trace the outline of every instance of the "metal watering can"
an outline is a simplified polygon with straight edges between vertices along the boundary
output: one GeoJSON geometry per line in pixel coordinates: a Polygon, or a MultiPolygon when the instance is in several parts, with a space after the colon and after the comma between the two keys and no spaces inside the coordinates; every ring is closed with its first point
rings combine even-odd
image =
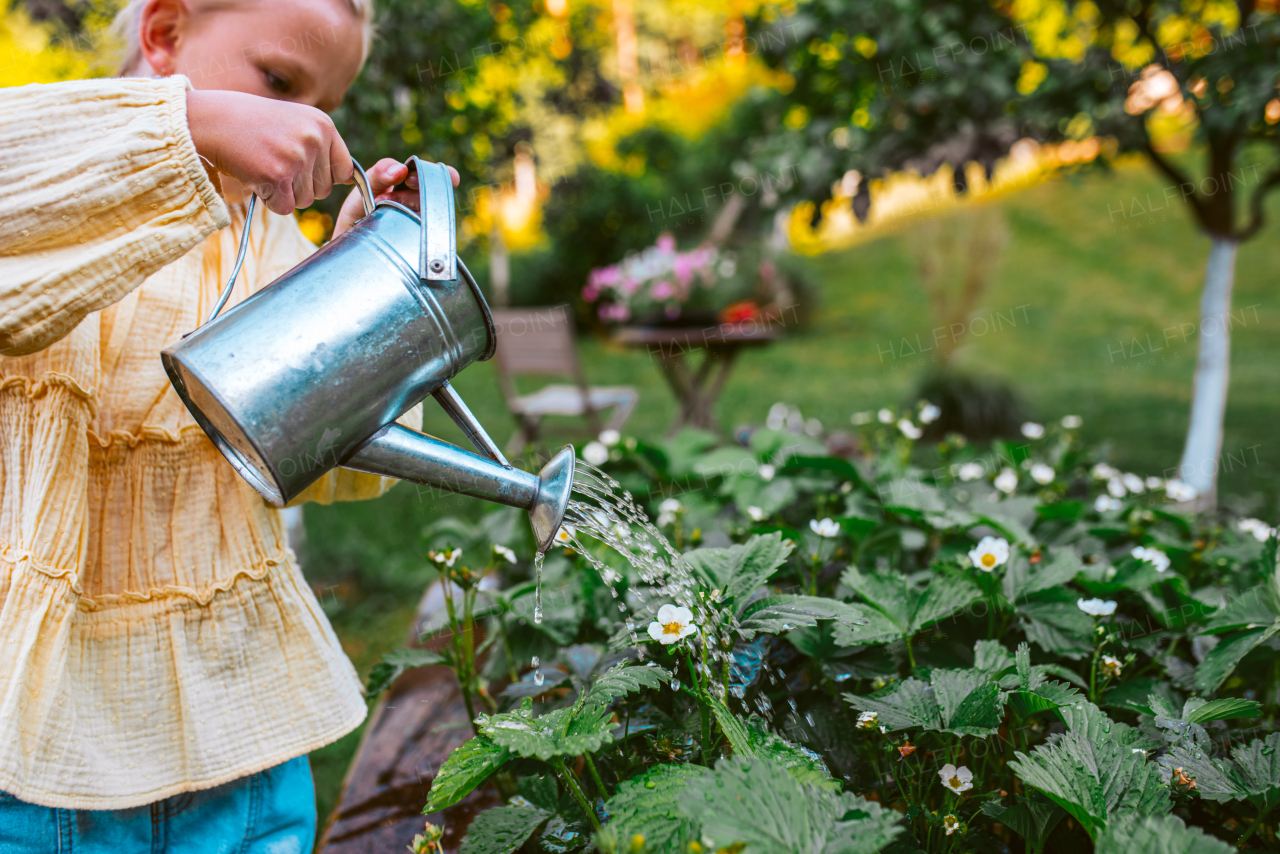
{"type": "Polygon", "coordinates": [[[453,186],[447,167],[409,158],[418,175],[421,215],[393,201],[375,201],[362,167],[353,164],[366,215],[357,224],[265,288],[219,316],[243,264],[256,197],[251,197],[244,231],[232,275],[205,323],[162,352],[164,368],[185,406],[233,468],[270,503],[280,508],[335,466],[393,477],[528,510],[539,552],[551,546],[568,504],[575,466],[573,448],[565,447],[536,475],[512,467],[448,381],[472,362],[492,358],[496,345],[494,322],[478,285],[457,255],[453,186]],[[477,454],[395,423],[395,419],[431,394],[476,446],[477,454]]]}

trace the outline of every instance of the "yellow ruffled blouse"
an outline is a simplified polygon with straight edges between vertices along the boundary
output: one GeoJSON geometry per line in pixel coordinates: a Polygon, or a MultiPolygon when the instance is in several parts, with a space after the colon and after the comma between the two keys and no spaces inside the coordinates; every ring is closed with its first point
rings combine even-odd
{"type": "MultiPolygon", "coordinates": [[[[121,809],[228,782],[328,744],[356,727],[367,713],[360,683],[289,549],[281,516],[233,471],[196,424],[167,381],[159,351],[200,324],[230,272],[244,224],[244,206],[224,204],[197,156],[185,122],[185,78],[80,81],[0,90],[0,455],[0,789],[32,803],[64,808],[121,809]]],[[[293,219],[260,208],[250,227],[250,251],[230,305],[269,283],[315,250],[293,219]]],[[[343,470],[327,474],[294,503],[375,497],[394,481],[343,470]]],[[[401,422],[420,429],[421,409],[414,409],[401,422]]]]}

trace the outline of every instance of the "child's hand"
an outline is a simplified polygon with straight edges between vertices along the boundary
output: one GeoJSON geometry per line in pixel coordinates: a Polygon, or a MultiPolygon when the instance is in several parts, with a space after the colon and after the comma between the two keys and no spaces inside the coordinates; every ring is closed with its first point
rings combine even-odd
{"type": "Polygon", "coordinates": [[[350,154],[328,115],[312,106],[226,90],[200,90],[187,92],[187,121],[196,150],[219,171],[228,175],[257,195],[271,211],[284,215],[328,196],[336,183],[351,183],[353,170],[350,154]]]}
{"type": "MultiPolygon", "coordinates": [[[[419,209],[418,181],[416,171],[411,172],[407,165],[390,158],[383,158],[366,172],[375,199],[395,201],[415,211],[419,209]],[[404,182],[409,189],[393,191],[393,187],[404,182]]],[[[351,192],[344,203],[334,228],[333,237],[337,237],[348,229],[364,215],[363,203],[358,188],[351,192]]],[[[452,167],[447,167],[451,174],[453,186],[459,186],[459,173],[452,167]]]]}

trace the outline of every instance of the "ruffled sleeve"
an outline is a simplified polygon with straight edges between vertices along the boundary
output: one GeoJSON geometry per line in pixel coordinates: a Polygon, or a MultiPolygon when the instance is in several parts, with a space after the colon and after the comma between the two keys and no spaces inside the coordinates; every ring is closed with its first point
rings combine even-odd
{"type": "Polygon", "coordinates": [[[36,352],[61,339],[89,313],[119,301],[158,269],[182,256],[215,230],[229,224],[228,213],[195,150],[186,121],[186,77],[159,79],[109,79],[33,85],[0,90],[0,221],[6,225],[0,231],[0,355],[17,356],[36,352]]]}

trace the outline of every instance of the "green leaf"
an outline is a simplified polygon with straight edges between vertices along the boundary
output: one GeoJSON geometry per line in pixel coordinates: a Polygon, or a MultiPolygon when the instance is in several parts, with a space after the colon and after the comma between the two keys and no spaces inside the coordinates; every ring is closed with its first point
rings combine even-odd
{"type": "Polygon", "coordinates": [[[1081,701],[1084,696],[1075,687],[1054,681],[1048,681],[1030,690],[1019,690],[1010,694],[1009,704],[1021,718],[1025,719],[1037,713],[1070,706],[1081,701]]]}
{"type": "Polygon", "coordinates": [[[380,662],[371,669],[367,689],[369,697],[374,697],[391,686],[394,682],[405,670],[425,666],[447,664],[448,660],[441,654],[427,650],[412,648],[403,648],[385,654],[380,662]]]}
{"type": "Polygon", "coordinates": [[[1063,588],[1054,588],[1036,592],[1016,603],[1016,610],[1022,620],[1022,627],[1029,640],[1047,652],[1071,658],[1079,658],[1091,652],[1094,623],[1091,617],[1080,610],[1076,602],[1076,594],[1063,588]]]}
{"type": "Polygon", "coordinates": [[[1224,698],[1206,703],[1185,715],[1185,719],[1193,723],[1202,723],[1210,721],[1256,717],[1262,714],[1262,705],[1256,701],[1234,698],[1224,698]]]}
{"type": "Polygon", "coordinates": [[[700,838],[699,822],[685,814],[683,807],[691,783],[711,773],[708,769],[694,765],[659,764],[636,776],[619,783],[613,796],[604,805],[611,819],[605,829],[614,842],[614,850],[627,852],[636,834],[643,837],[645,850],[650,852],[687,851],[689,843],[700,838]]]}
{"type": "Polygon", "coordinates": [[[935,575],[926,590],[916,591],[904,575],[894,572],[864,572],[851,565],[842,576],[841,581],[872,607],[863,609],[864,625],[837,625],[835,637],[838,643],[847,646],[881,643],[908,637],[961,610],[980,595],[979,588],[960,576],[935,575]]]}
{"type": "Polygon", "coordinates": [[[751,757],[756,756],[756,749],[751,739],[750,734],[743,722],[728,709],[724,702],[712,696],[709,704],[721,731],[725,736],[736,755],[751,757]]]}
{"type": "Polygon", "coordinates": [[[987,736],[998,730],[1003,714],[1003,698],[998,686],[988,675],[976,670],[935,670],[930,675],[929,684],[911,677],[894,685],[886,695],[878,696],[843,695],[847,703],[857,710],[877,713],[876,724],[892,731],[916,727],[965,735],[987,736]]]}
{"type": "Polygon", "coordinates": [[[1197,688],[1204,693],[1214,693],[1247,654],[1280,631],[1280,620],[1267,627],[1248,630],[1231,635],[1225,638],[1207,654],[1197,667],[1195,679],[1197,688]]]}
{"type": "Polygon", "coordinates": [[[1010,561],[1002,582],[1002,589],[1007,600],[1015,604],[1030,594],[1060,586],[1074,579],[1083,567],[1079,554],[1072,547],[1055,547],[1048,560],[1034,566],[1027,560],[1010,561]]]}
{"type": "Polygon", "coordinates": [[[877,716],[877,725],[885,727],[888,732],[917,727],[938,731],[942,728],[941,713],[931,688],[927,683],[909,677],[890,689],[889,693],[879,697],[844,694],[844,699],[850,706],[859,711],[874,712],[877,716]]]}
{"type": "Polygon", "coordinates": [[[935,575],[927,588],[914,607],[910,624],[910,635],[915,633],[959,612],[982,594],[974,584],[959,576],[943,575],[935,575]]]}
{"type": "Polygon", "coordinates": [[[1263,598],[1255,588],[1233,598],[1223,607],[1214,613],[1205,626],[1204,633],[1215,634],[1241,629],[1265,628],[1275,622],[1275,616],[1271,612],[1263,598]]]}
{"type": "Polygon", "coordinates": [[[780,533],[753,536],[746,543],[725,548],[705,548],[685,553],[684,559],[691,572],[702,579],[707,588],[721,590],[725,599],[735,603],[744,602],[775,573],[791,554],[793,543],[783,540],[780,533]]]}
{"type": "Polygon", "coordinates": [[[1051,801],[1031,799],[1018,795],[1013,806],[1006,807],[997,802],[989,801],[982,804],[982,812],[996,821],[1012,829],[1030,843],[1032,850],[1038,851],[1042,849],[1049,835],[1067,813],[1059,806],[1051,801]]]}
{"type": "Polygon", "coordinates": [[[552,815],[536,807],[508,805],[489,809],[479,813],[468,827],[459,854],[510,854],[522,846],[540,825],[552,815]]]}
{"type": "Polygon", "coordinates": [[[489,776],[511,758],[511,751],[482,736],[475,736],[457,748],[449,755],[432,781],[424,814],[439,812],[456,803],[485,781],[489,776]]]}
{"type": "Polygon", "coordinates": [[[582,696],[578,705],[610,704],[616,697],[649,689],[656,689],[670,680],[670,673],[663,668],[655,666],[633,666],[624,662],[604,672],[582,696]]]}
{"type": "Polygon", "coordinates": [[[1028,755],[1018,751],[1010,765],[1025,783],[1038,789],[1072,815],[1094,840],[1114,818],[1126,815],[1167,813],[1172,807],[1168,788],[1162,781],[1156,765],[1147,762],[1145,753],[1103,735],[1093,741],[1081,731],[1071,731],[1051,738],[1028,755]]]}
{"type": "Polygon", "coordinates": [[[1260,809],[1269,809],[1280,803],[1280,733],[1271,733],[1263,740],[1255,740],[1247,745],[1239,745],[1233,749],[1230,758],[1215,758],[1199,747],[1180,745],[1174,747],[1158,761],[1160,765],[1170,770],[1181,769],[1196,782],[1196,791],[1200,797],[1217,802],[1247,799],[1260,809]]]}
{"type": "Polygon", "coordinates": [[[822,758],[815,752],[790,742],[769,730],[765,721],[757,716],[752,716],[746,723],[749,738],[755,756],[770,760],[784,768],[799,782],[818,786],[831,791],[839,791],[843,785],[839,780],[833,779],[822,758]]]}
{"type": "Polygon", "coordinates": [[[559,756],[575,756],[596,751],[612,740],[610,720],[611,714],[607,706],[595,705],[580,709],[576,707],[558,709],[538,717],[533,716],[530,704],[515,711],[492,715],[479,715],[478,722],[479,733],[521,757],[547,760],[559,756]]]}
{"type": "Polygon", "coordinates": [[[1235,850],[1228,843],[1206,834],[1199,828],[1186,826],[1179,817],[1171,815],[1123,818],[1113,823],[1097,840],[1096,854],[1234,854],[1235,850]]]}
{"type": "Polygon", "coordinates": [[[702,820],[702,838],[717,850],[741,843],[745,851],[775,854],[872,854],[881,850],[901,832],[898,814],[850,793],[839,794],[799,782],[779,765],[762,759],[737,756],[719,761],[713,772],[692,782],[685,804],[686,814],[702,820]]]}
{"type": "Polygon", "coordinates": [[[858,608],[838,600],[811,596],[789,595],[765,596],[749,604],[742,613],[740,628],[745,632],[759,632],[777,634],[801,627],[817,626],[818,620],[834,620],[851,625],[863,622],[862,613],[858,608]]]}

